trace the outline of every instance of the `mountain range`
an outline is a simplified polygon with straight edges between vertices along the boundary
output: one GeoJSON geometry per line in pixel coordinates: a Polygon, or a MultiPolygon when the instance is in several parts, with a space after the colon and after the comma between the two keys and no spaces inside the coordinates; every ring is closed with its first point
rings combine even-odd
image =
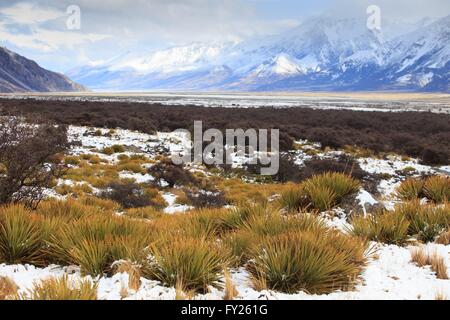
{"type": "Polygon", "coordinates": [[[67,73],[70,78],[94,90],[111,91],[180,90],[288,91],[301,90],[320,91],[353,91],[376,90],[411,91],[429,91],[450,92],[450,16],[435,20],[425,19],[399,32],[394,32],[393,23],[387,23],[381,32],[368,30],[364,19],[338,19],[333,17],[321,16],[307,20],[297,27],[281,34],[238,42],[218,43],[196,43],[155,51],[145,54],[129,52],[103,63],[80,67],[67,73]]]}
{"type": "Polygon", "coordinates": [[[56,91],[60,92],[85,91],[86,88],[72,81],[66,76],[62,74],[49,71],[41,67],[35,62],[6,49],[7,48],[0,47],[0,92],[8,93],[15,92],[51,92],[56,91]]]}

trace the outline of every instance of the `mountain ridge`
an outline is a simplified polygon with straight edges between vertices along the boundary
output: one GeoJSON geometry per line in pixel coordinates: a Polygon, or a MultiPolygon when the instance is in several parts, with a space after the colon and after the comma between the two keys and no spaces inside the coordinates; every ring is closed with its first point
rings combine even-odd
{"type": "Polygon", "coordinates": [[[0,92],[4,93],[25,92],[53,92],[57,91],[62,92],[87,91],[85,87],[74,82],[65,75],[47,70],[41,67],[34,61],[26,58],[1,46],[0,48],[0,92]]]}
{"type": "Polygon", "coordinates": [[[426,21],[417,23],[418,29],[388,38],[385,34],[368,30],[364,19],[340,19],[325,17],[312,18],[295,28],[276,36],[236,43],[220,43],[204,44],[198,43],[156,51],[144,57],[135,59],[128,57],[118,62],[73,70],[69,73],[70,77],[95,90],[116,91],[125,90],[183,90],[204,91],[223,90],[246,91],[292,91],[296,90],[331,91],[359,91],[382,90],[405,91],[438,91],[449,92],[450,48],[450,15],[432,22],[426,21]]]}

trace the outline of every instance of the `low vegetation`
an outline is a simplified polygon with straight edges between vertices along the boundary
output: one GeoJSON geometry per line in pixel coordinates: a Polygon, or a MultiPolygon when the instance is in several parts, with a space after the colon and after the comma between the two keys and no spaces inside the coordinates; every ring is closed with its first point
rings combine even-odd
{"type": "Polygon", "coordinates": [[[329,293],[335,290],[348,290],[353,287],[364,265],[366,244],[362,241],[333,232],[325,233],[326,234],[310,231],[298,233],[287,233],[265,239],[252,253],[252,261],[248,268],[258,283],[265,282],[270,289],[291,293],[303,291],[313,294],[329,293]]]}
{"type": "Polygon", "coordinates": [[[180,128],[192,130],[194,121],[203,120],[204,129],[215,128],[222,130],[229,128],[243,128],[268,129],[276,126],[280,131],[280,147],[282,151],[292,150],[295,140],[305,139],[321,143],[321,147],[342,148],[349,146],[372,150],[376,153],[391,152],[421,159],[425,164],[439,164],[448,165],[450,156],[450,115],[429,113],[423,113],[420,118],[413,112],[402,112],[394,113],[339,110],[314,110],[306,108],[289,108],[285,109],[273,108],[211,108],[195,106],[167,106],[155,104],[132,104],[125,102],[112,102],[40,101],[32,99],[24,100],[9,99],[2,102],[6,110],[16,109],[15,114],[38,114],[45,118],[65,124],[136,130],[147,133],[153,133],[157,131],[170,132],[180,128]]]}
{"type": "Polygon", "coordinates": [[[370,240],[384,243],[401,245],[411,238],[424,242],[432,242],[441,236],[445,239],[445,231],[450,227],[450,207],[448,203],[441,205],[422,204],[417,200],[400,204],[392,211],[386,211],[376,212],[365,217],[361,216],[355,216],[351,222],[353,224],[349,231],[354,235],[363,237],[370,240]]]}
{"type": "Polygon", "coordinates": [[[435,251],[431,253],[427,252],[422,246],[418,248],[413,248],[411,251],[411,260],[415,263],[420,267],[430,266],[431,270],[435,273],[438,279],[448,280],[449,278],[447,271],[447,267],[445,263],[444,258],[435,251]]]}
{"type": "Polygon", "coordinates": [[[321,211],[329,210],[342,202],[344,198],[356,193],[359,189],[360,185],[358,181],[348,175],[341,173],[328,172],[323,174],[314,176],[308,179],[298,186],[292,187],[281,193],[281,196],[279,200],[280,206],[289,212],[294,212],[302,209],[315,209],[321,211]]]}
{"type": "Polygon", "coordinates": [[[34,284],[33,288],[22,294],[17,295],[19,300],[58,300],[60,301],[65,300],[97,300],[97,286],[89,280],[82,280],[82,281],[71,279],[67,276],[65,276],[58,278],[51,278],[34,284]]]}
{"type": "Polygon", "coordinates": [[[450,200],[450,178],[446,176],[432,176],[425,179],[421,179],[411,178],[405,181],[398,187],[397,192],[398,197],[403,200],[413,200],[417,199],[426,198],[436,203],[444,203],[450,200]]]}

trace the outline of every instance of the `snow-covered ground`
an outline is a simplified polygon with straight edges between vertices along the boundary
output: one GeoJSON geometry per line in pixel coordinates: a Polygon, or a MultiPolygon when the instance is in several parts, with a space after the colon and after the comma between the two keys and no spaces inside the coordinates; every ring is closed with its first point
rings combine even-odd
{"type": "MultiPolygon", "coordinates": [[[[302,292],[295,294],[286,294],[270,291],[256,291],[252,287],[249,275],[243,268],[231,271],[231,278],[239,293],[237,299],[386,299],[434,299],[439,295],[450,298],[450,280],[439,280],[429,267],[419,267],[412,262],[410,248],[391,245],[373,244],[376,251],[370,260],[355,290],[348,292],[336,292],[326,295],[312,295],[302,292]]],[[[71,126],[69,130],[70,140],[81,142],[69,152],[73,155],[89,154],[97,155],[111,164],[119,162],[118,154],[106,155],[100,152],[103,148],[118,145],[126,146],[122,154],[133,155],[137,154],[144,155],[152,161],[160,153],[180,152],[182,145],[188,143],[185,136],[172,133],[160,133],[153,135],[118,129],[107,136],[109,130],[93,128],[71,126]],[[97,130],[101,130],[101,135],[92,134],[97,130]]],[[[355,199],[367,214],[366,207],[382,202],[386,208],[392,208],[396,204],[395,189],[405,177],[401,172],[408,171],[410,175],[430,174],[448,172],[449,166],[437,168],[422,165],[416,160],[403,160],[399,157],[391,156],[384,159],[364,158],[357,159],[361,168],[369,173],[385,175],[378,185],[379,196],[374,196],[362,188],[355,199]]],[[[141,278],[141,288],[137,291],[128,288],[128,274],[124,273],[108,277],[97,278],[85,277],[98,284],[98,299],[175,299],[176,289],[162,286],[159,282],[141,278]]],[[[36,281],[69,274],[71,279],[83,279],[77,267],[50,266],[46,268],[38,268],[28,265],[8,265],[0,264],[0,276],[7,276],[13,280],[23,292],[31,288],[36,281]]],[[[296,163],[300,165],[312,157],[306,152],[310,149],[317,150],[317,155],[322,158],[330,158],[340,155],[342,151],[319,152],[319,145],[301,141],[302,149],[295,151],[296,163]]],[[[336,207],[332,215],[326,214],[322,215],[329,226],[344,231],[349,227],[345,210],[336,207]]],[[[178,196],[168,191],[161,191],[161,196],[168,205],[163,211],[167,214],[181,213],[193,208],[175,203],[178,196]]],[[[426,249],[430,252],[437,251],[444,259],[450,275],[450,245],[427,244],[426,249]]],[[[138,183],[152,182],[154,178],[149,174],[135,173],[125,171],[120,173],[120,178],[132,178],[138,183]]],[[[195,296],[195,299],[222,299],[224,292],[212,287],[209,294],[195,296]]],[[[61,179],[58,185],[75,185],[74,181],[61,179]]],[[[192,171],[200,171],[209,174],[200,168],[193,166],[192,171]]],[[[49,189],[48,196],[57,196],[49,189]]],[[[144,165],[150,168],[151,162],[144,165]]]]}
{"type": "MultiPolygon", "coordinates": [[[[392,245],[384,245],[376,244],[376,252],[361,276],[360,282],[354,291],[342,292],[336,292],[325,295],[311,295],[304,292],[293,294],[287,294],[271,291],[256,291],[252,287],[249,275],[244,268],[232,270],[231,279],[239,294],[235,299],[254,300],[319,300],[323,299],[344,300],[375,300],[433,300],[439,295],[450,298],[450,280],[437,279],[433,271],[428,267],[419,267],[411,261],[411,248],[404,248],[392,245]]],[[[71,279],[87,279],[98,283],[98,298],[110,300],[128,299],[139,300],[160,300],[164,299],[171,300],[175,299],[176,289],[162,286],[159,282],[141,278],[141,286],[136,292],[128,287],[128,273],[117,274],[111,277],[94,278],[81,276],[77,267],[62,267],[54,265],[46,268],[38,268],[28,265],[8,265],[0,264],[0,276],[7,276],[16,283],[22,292],[32,288],[34,283],[53,277],[59,277],[68,273],[71,279]],[[121,296],[123,292],[127,293],[125,297],[121,296]]],[[[450,246],[430,244],[425,247],[430,252],[437,251],[445,260],[447,267],[447,272],[450,273],[450,246]]],[[[211,287],[209,294],[198,295],[193,299],[206,300],[221,300],[225,292],[211,287]]]]}

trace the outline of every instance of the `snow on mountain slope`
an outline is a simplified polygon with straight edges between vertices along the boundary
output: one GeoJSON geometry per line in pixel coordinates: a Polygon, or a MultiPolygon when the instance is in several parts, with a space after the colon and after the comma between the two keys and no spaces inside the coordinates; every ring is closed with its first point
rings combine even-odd
{"type": "Polygon", "coordinates": [[[272,36],[235,43],[198,43],[152,52],[144,57],[126,56],[121,59],[98,66],[81,68],[68,73],[72,78],[93,89],[110,90],[148,90],[152,89],[231,90],[252,91],[269,90],[368,90],[449,91],[450,29],[450,16],[435,21],[423,20],[413,25],[419,28],[399,36],[393,36],[392,30],[399,27],[392,23],[387,23],[383,33],[368,30],[364,19],[339,19],[332,17],[323,16],[307,20],[299,26],[276,36],[272,36]]]}

